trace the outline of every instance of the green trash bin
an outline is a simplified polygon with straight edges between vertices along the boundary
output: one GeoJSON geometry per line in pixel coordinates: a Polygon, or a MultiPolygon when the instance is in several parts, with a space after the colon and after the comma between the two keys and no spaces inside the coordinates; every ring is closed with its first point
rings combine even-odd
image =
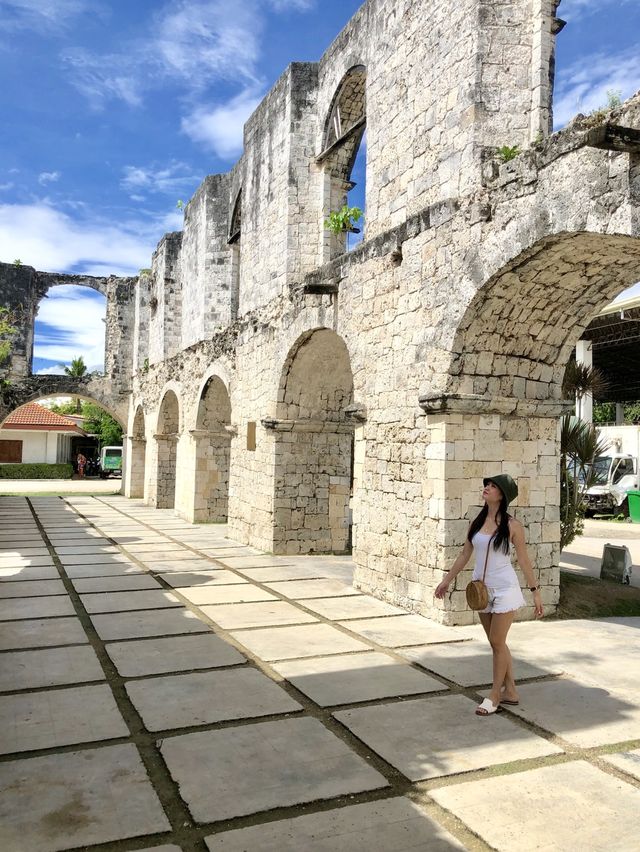
{"type": "Polygon", "coordinates": [[[629,516],[634,523],[640,523],[640,491],[636,490],[631,490],[627,492],[627,496],[629,509],[629,516]]]}

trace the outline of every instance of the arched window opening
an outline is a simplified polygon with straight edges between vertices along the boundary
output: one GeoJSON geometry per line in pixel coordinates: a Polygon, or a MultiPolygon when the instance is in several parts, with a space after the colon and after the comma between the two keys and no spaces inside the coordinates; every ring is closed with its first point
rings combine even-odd
{"type": "Polygon", "coordinates": [[[231,272],[230,276],[231,314],[232,319],[237,319],[239,303],[240,275],[241,247],[242,203],[242,190],[240,190],[237,195],[232,214],[230,224],[228,243],[231,249],[231,272]]]}
{"type": "Polygon", "coordinates": [[[35,321],[32,371],[33,375],[64,374],[80,377],[93,372],[103,373],[105,358],[105,337],[106,297],[101,293],[87,286],[65,284],[51,287],[39,304],[35,321]]]}
{"type": "Polygon", "coordinates": [[[363,239],[366,186],[366,68],[360,65],[349,70],[338,87],[325,126],[322,152],[316,162],[323,164],[325,172],[323,208],[323,220],[346,207],[357,207],[363,214],[358,221],[336,234],[325,228],[323,242],[323,260],[327,260],[353,248],[363,239]]]}

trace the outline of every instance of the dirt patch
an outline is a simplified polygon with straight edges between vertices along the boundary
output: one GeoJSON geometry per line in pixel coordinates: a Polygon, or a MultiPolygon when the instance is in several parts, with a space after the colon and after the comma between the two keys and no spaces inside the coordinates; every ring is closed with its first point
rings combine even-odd
{"type": "Polygon", "coordinates": [[[555,618],[560,619],[640,616],[640,589],[623,585],[612,581],[580,576],[566,572],[560,572],[560,601],[555,618]]]}

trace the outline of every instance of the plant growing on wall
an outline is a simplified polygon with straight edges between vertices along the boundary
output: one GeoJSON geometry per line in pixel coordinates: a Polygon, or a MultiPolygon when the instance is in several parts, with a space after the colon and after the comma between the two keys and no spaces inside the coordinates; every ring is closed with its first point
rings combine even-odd
{"type": "Polygon", "coordinates": [[[354,227],[354,223],[358,221],[363,215],[363,211],[357,207],[351,207],[344,205],[340,210],[331,212],[326,220],[324,220],[324,227],[332,233],[338,235],[347,232],[359,233],[359,229],[354,227]]]}
{"type": "Polygon", "coordinates": [[[500,147],[497,151],[497,155],[500,160],[504,163],[508,162],[513,159],[520,154],[520,149],[518,145],[512,146],[505,146],[500,147]]]}
{"type": "Polygon", "coordinates": [[[17,333],[17,329],[14,325],[15,318],[9,309],[5,307],[0,307],[0,367],[2,367],[8,359],[11,351],[11,338],[17,333]]]}

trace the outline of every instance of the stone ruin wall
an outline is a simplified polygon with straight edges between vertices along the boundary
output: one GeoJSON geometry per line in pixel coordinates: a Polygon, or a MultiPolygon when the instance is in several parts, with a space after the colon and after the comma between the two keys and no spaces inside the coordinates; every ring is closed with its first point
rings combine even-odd
{"type": "MultiPolygon", "coordinates": [[[[433,590],[452,561],[477,510],[482,475],[508,471],[522,484],[515,514],[523,520],[547,607],[553,609],[559,592],[558,419],[564,407],[559,384],[570,349],[595,311],[638,277],[638,151],[631,137],[617,142],[586,121],[548,139],[556,2],[467,0],[461,4],[369,2],[363,6],[317,64],[292,64],[246,124],[243,155],[228,175],[209,176],[186,207],[184,232],[165,236],[155,253],[151,275],[142,275],[133,298],[132,365],[125,493],[156,505],[167,497],[160,482],[175,465],[171,497],[179,514],[192,519],[205,512],[207,491],[227,475],[211,460],[224,444],[229,473],[228,514],[231,536],[267,551],[293,553],[343,547],[347,525],[344,471],[336,463],[353,437],[353,546],[357,586],[377,596],[452,624],[471,620],[462,593],[471,572],[463,572],[447,602],[433,602],[433,590]],[[366,68],[367,183],[365,243],[338,258],[321,224],[336,190],[329,160],[318,159],[327,142],[326,125],[339,84],[355,65],[366,68]],[[215,424],[215,440],[202,425],[200,401],[213,377],[228,391],[230,415],[215,424]],[[165,436],[161,428],[168,393],[175,393],[179,406],[177,433],[165,436]],[[295,396],[316,388],[326,410],[296,412],[295,396]],[[497,147],[518,144],[525,153],[503,166],[495,157],[497,147]],[[233,210],[241,193],[240,239],[230,245],[233,210]],[[333,412],[331,398],[337,386],[344,404],[333,412]],[[327,470],[317,467],[324,451],[327,470]]],[[[600,121],[640,129],[639,102],[635,100],[600,121]]]]}

